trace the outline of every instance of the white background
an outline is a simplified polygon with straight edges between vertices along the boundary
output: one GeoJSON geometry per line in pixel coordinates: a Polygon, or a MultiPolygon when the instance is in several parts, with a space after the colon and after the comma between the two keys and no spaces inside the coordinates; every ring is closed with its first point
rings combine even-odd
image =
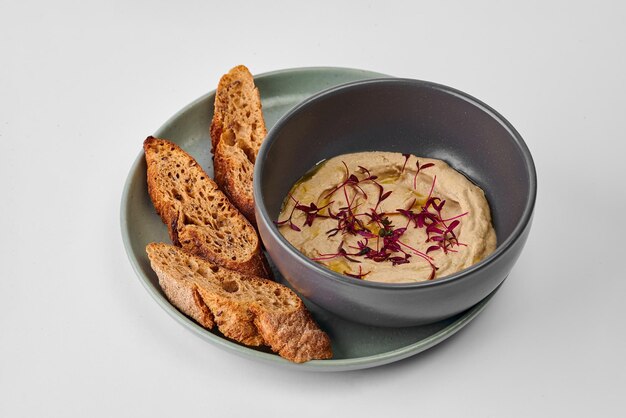
{"type": "Polygon", "coordinates": [[[113,1],[98,3],[83,1],[33,2],[0,0],[0,417],[72,416],[344,416],[367,417],[406,416],[624,416],[623,396],[626,391],[626,318],[625,227],[626,16],[624,2],[455,2],[281,2],[241,2],[113,1]],[[150,297],[134,274],[121,243],[119,207],[123,183],[144,139],[183,106],[215,87],[221,74],[241,62],[257,73],[302,66],[343,66],[438,82],[456,87],[490,104],[512,122],[527,142],[537,165],[539,187],[534,226],[523,254],[503,288],[475,321],[445,343],[407,360],[374,369],[345,373],[306,373],[278,368],[235,356],[201,340],[172,320],[150,297]]]}

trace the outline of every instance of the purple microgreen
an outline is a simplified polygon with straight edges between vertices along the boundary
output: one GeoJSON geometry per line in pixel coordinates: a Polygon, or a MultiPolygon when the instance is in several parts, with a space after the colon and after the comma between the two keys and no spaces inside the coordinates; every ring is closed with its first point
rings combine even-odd
{"type": "Polygon", "coordinates": [[[460,222],[457,218],[457,220],[455,220],[451,223],[448,226],[446,232],[452,232],[454,228],[460,224],[460,222]]]}
{"type": "Polygon", "coordinates": [[[417,255],[426,260],[430,263],[432,259],[432,258],[428,256],[423,252],[422,252],[411,246],[401,241],[398,241],[398,243],[412,251],[415,255],[417,255]]]}
{"type": "Polygon", "coordinates": [[[432,163],[427,163],[421,166],[420,167],[419,160],[417,160],[416,163],[416,171],[413,182],[415,190],[417,187],[417,178],[421,170],[434,166],[434,164],[432,163]]]}
{"type": "Polygon", "coordinates": [[[325,254],[320,254],[320,257],[310,258],[314,261],[324,261],[339,257],[343,257],[349,261],[357,263],[361,263],[361,261],[355,259],[349,256],[351,256],[355,254],[350,254],[346,252],[346,251],[343,247],[343,241],[339,247],[337,253],[325,254]]]}
{"type": "Polygon", "coordinates": [[[353,254],[349,254],[344,250],[346,249],[341,248],[340,251],[340,255],[341,255],[346,259],[349,261],[357,263],[361,263],[361,261],[355,259],[348,256],[353,254]]]}
{"type": "Polygon", "coordinates": [[[379,177],[375,175],[372,175],[370,171],[366,168],[362,166],[358,166],[362,173],[366,175],[368,177],[366,177],[360,181],[372,181],[377,179],[379,177]]]}
{"type": "Polygon", "coordinates": [[[404,163],[401,170],[401,174],[403,173],[409,158],[410,158],[410,154],[405,154],[403,153],[402,155],[405,159],[404,163]]]}
{"type": "Polygon", "coordinates": [[[436,226],[439,224],[430,224],[426,229],[427,234],[434,234],[432,233],[439,234],[443,234],[444,232],[444,231],[436,226]]]}
{"type": "Polygon", "coordinates": [[[427,163],[421,166],[420,167],[419,160],[417,160],[416,163],[416,172],[413,181],[414,190],[415,189],[417,188],[417,178],[421,170],[427,168],[434,166],[434,164],[432,163],[427,163]]]}
{"type": "Polygon", "coordinates": [[[437,177],[436,178],[436,174],[433,178],[433,180],[430,191],[429,190],[429,194],[427,198],[428,201],[431,197],[434,190],[435,185],[437,177]]]}
{"type": "Polygon", "coordinates": [[[359,279],[363,279],[366,275],[370,274],[372,272],[367,272],[363,273],[362,268],[363,267],[359,266],[359,270],[358,274],[356,274],[345,271],[344,271],[343,275],[344,274],[351,277],[359,279]]]}
{"type": "Polygon", "coordinates": [[[282,221],[274,221],[275,225],[279,226],[279,227],[283,225],[288,224],[291,229],[297,232],[301,232],[301,229],[294,224],[292,220],[294,213],[294,212],[299,204],[299,203],[290,193],[289,195],[290,199],[294,201],[294,205],[292,209],[288,218],[282,221]]]}
{"type": "Polygon", "coordinates": [[[412,256],[406,252],[404,256],[405,257],[399,256],[390,257],[388,260],[392,262],[392,266],[409,263],[409,258],[412,256]]]}
{"type": "Polygon", "coordinates": [[[364,229],[359,231],[356,233],[366,238],[367,239],[376,238],[377,236],[370,231],[366,229],[364,229]]]}
{"type": "Polygon", "coordinates": [[[379,203],[383,201],[389,197],[391,195],[392,191],[387,191],[381,195],[379,199],[379,203]]]}
{"type": "Polygon", "coordinates": [[[450,218],[445,219],[442,221],[446,222],[460,218],[469,214],[469,212],[465,212],[463,213],[450,218]]]}
{"type": "Polygon", "coordinates": [[[334,202],[332,201],[321,207],[317,207],[316,203],[312,203],[308,206],[300,204],[296,205],[295,208],[305,213],[306,214],[306,218],[305,222],[303,226],[312,226],[314,220],[319,217],[321,218],[325,218],[328,216],[320,215],[320,211],[326,208],[334,202]]]}
{"type": "MultiPolygon", "coordinates": [[[[434,279],[437,268],[428,254],[441,250],[446,254],[450,252],[458,252],[453,247],[466,245],[458,241],[455,231],[461,223],[460,218],[468,214],[467,212],[443,220],[442,211],[446,201],[433,195],[437,177],[434,176],[426,202],[419,209],[414,209],[416,199],[405,209],[396,209],[395,213],[404,216],[407,220],[406,226],[397,229],[384,211],[379,211],[379,205],[393,193],[385,190],[368,168],[359,165],[357,173],[351,173],[346,163],[342,161],[345,171],[344,180],[331,190],[324,198],[330,198],[337,192],[341,191],[346,204],[338,208],[336,213],[329,208],[336,199],[319,208],[314,202],[304,206],[290,195],[295,204],[288,219],[274,223],[280,226],[288,224],[290,228],[296,231],[301,229],[291,221],[296,209],[306,214],[303,226],[311,226],[316,218],[328,218],[336,221],[336,226],[325,232],[330,238],[339,234],[363,237],[356,242],[356,246],[347,246],[354,252],[348,252],[343,247],[343,238],[336,253],[318,255],[313,261],[325,261],[340,257],[354,263],[361,263],[360,257],[377,262],[389,262],[394,266],[411,262],[411,256],[415,255],[429,263],[431,270],[428,280],[434,279]],[[433,242],[424,252],[420,251],[402,240],[407,229],[412,223],[415,228],[425,228],[427,242],[433,242]],[[357,203],[357,197],[361,196],[367,201],[367,195],[362,186],[366,181],[378,188],[378,197],[375,207],[359,213],[358,208],[366,202],[357,203]],[[377,233],[372,232],[366,225],[376,224],[377,233]],[[327,208],[327,215],[321,215],[320,211],[327,208]],[[375,240],[375,245],[370,245],[370,240],[375,240]],[[353,191],[350,198],[349,189],[353,191]],[[361,217],[368,218],[365,222],[361,217]]],[[[432,163],[421,164],[416,160],[416,171],[413,181],[413,188],[417,189],[417,179],[420,171],[436,165],[432,163]]],[[[363,273],[360,265],[358,273],[344,272],[345,275],[361,279],[371,272],[363,273]]],[[[401,172],[402,174],[411,155],[402,153],[405,159],[401,172]]]]}
{"type": "Polygon", "coordinates": [[[442,248],[438,245],[434,245],[427,248],[426,253],[427,254],[433,251],[436,251],[442,248]]]}

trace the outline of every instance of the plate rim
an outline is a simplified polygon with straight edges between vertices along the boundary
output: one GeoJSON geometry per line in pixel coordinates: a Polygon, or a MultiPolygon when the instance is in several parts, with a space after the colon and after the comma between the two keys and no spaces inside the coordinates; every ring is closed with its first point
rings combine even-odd
{"type": "MultiPolygon", "coordinates": [[[[431,335],[400,348],[367,356],[342,359],[314,360],[298,364],[291,362],[274,353],[268,353],[244,346],[214,333],[202,327],[179,311],[153,286],[148,282],[132,249],[127,212],[129,196],[133,175],[144,158],[141,150],[129,169],[123,187],[120,205],[120,230],[125,252],[137,277],[143,286],[160,307],[185,328],[204,340],[220,348],[242,357],[300,370],[315,371],[345,371],[376,367],[404,359],[424,351],[442,342],[456,333],[482,312],[501,285],[479,303],[470,308],[454,321],[431,335]]],[[[345,67],[336,67],[315,66],[311,67],[298,67],[275,70],[254,75],[255,80],[269,78],[282,75],[290,75],[307,72],[319,73],[326,72],[360,73],[370,78],[387,77],[391,76],[372,71],[345,67]]],[[[152,134],[157,137],[184,113],[216,93],[214,89],[202,95],[185,106],[171,116],[152,134]]]]}

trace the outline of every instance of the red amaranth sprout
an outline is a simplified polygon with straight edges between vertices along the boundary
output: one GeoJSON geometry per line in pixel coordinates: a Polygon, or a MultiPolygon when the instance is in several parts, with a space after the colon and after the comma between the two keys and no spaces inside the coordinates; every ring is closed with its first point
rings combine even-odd
{"type": "Polygon", "coordinates": [[[349,254],[343,247],[343,241],[339,247],[337,253],[327,254],[320,254],[320,257],[310,258],[314,261],[325,261],[339,257],[342,257],[352,262],[361,263],[360,261],[350,257],[357,254],[349,254]]]}
{"type": "Polygon", "coordinates": [[[282,221],[274,221],[275,225],[280,226],[287,224],[288,224],[291,229],[295,231],[299,232],[302,230],[294,224],[292,220],[294,213],[294,212],[299,204],[299,203],[290,193],[288,197],[294,201],[294,206],[292,209],[288,218],[282,221]]]}
{"type": "Polygon", "coordinates": [[[354,278],[361,279],[362,279],[367,275],[371,273],[371,271],[370,271],[363,273],[362,268],[359,264],[359,270],[358,274],[351,273],[346,271],[343,272],[343,274],[354,278]]]}
{"type": "Polygon", "coordinates": [[[401,174],[403,173],[409,158],[410,158],[410,154],[406,153],[407,154],[403,153],[402,155],[405,159],[401,170],[401,174]]]}
{"type": "Polygon", "coordinates": [[[415,190],[417,187],[417,177],[422,169],[425,169],[434,166],[434,163],[427,163],[421,166],[420,167],[419,160],[417,160],[416,163],[416,168],[417,168],[413,181],[413,186],[415,190]]]}
{"type": "MultiPolygon", "coordinates": [[[[377,262],[391,262],[393,266],[409,263],[412,256],[417,256],[430,264],[431,270],[428,280],[433,280],[438,269],[429,253],[441,250],[445,253],[456,252],[452,247],[466,245],[459,242],[455,230],[460,224],[460,218],[468,214],[467,212],[445,219],[441,214],[446,201],[433,195],[437,177],[434,176],[426,202],[417,212],[411,210],[415,204],[415,199],[407,209],[399,209],[395,211],[408,219],[405,227],[396,228],[389,219],[386,213],[378,211],[380,204],[391,195],[392,191],[385,191],[383,187],[366,167],[358,166],[363,178],[351,173],[346,163],[342,161],[345,171],[345,179],[323,197],[328,199],[341,190],[347,205],[339,208],[336,214],[329,209],[334,200],[321,207],[312,202],[308,205],[301,204],[292,195],[288,195],[295,203],[288,218],[275,224],[279,226],[287,224],[292,230],[301,231],[292,221],[295,209],[303,212],[306,217],[303,227],[311,227],[317,218],[331,218],[337,222],[337,226],[325,232],[330,237],[338,234],[360,236],[364,239],[358,240],[353,254],[343,249],[343,240],[336,253],[318,255],[312,261],[326,261],[339,257],[355,263],[362,263],[355,257],[361,257],[377,262]],[[423,252],[401,240],[412,221],[414,228],[424,228],[427,235],[426,242],[434,243],[423,252]],[[379,193],[375,206],[368,212],[357,213],[356,210],[360,204],[354,204],[358,195],[362,195],[365,200],[369,197],[361,185],[368,182],[377,187],[379,193]],[[373,233],[368,224],[375,224],[379,233],[373,233]],[[348,195],[348,188],[355,192],[351,200],[348,195]],[[321,215],[320,211],[327,208],[328,215],[321,215]],[[372,239],[376,240],[375,250],[370,244],[372,239]],[[370,218],[367,223],[362,217],[370,218]]],[[[420,172],[435,165],[433,162],[420,165],[419,159],[416,163],[416,170],[413,180],[413,188],[417,189],[417,178],[420,172]]],[[[345,275],[361,279],[371,272],[363,272],[359,264],[359,273],[344,272],[345,275]]],[[[400,173],[403,173],[411,155],[403,153],[405,160],[400,173]]]]}
{"type": "Polygon", "coordinates": [[[300,210],[306,214],[306,218],[305,222],[303,226],[312,226],[313,222],[317,217],[324,218],[329,217],[318,213],[327,207],[334,202],[332,201],[321,207],[317,207],[317,205],[313,202],[308,206],[300,204],[295,205],[294,208],[300,210]]]}

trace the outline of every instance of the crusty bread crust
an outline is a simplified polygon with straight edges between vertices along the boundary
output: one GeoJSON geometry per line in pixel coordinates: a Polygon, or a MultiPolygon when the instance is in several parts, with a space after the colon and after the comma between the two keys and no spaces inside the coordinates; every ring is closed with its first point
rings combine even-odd
{"type": "Polygon", "coordinates": [[[151,265],[168,300],[180,310],[206,328],[212,329],[214,325],[227,337],[250,346],[266,345],[286,359],[299,363],[314,359],[327,359],[333,356],[329,337],[316,324],[301,300],[290,289],[275,282],[227,269],[192,255],[176,247],[161,243],[151,243],[146,248],[151,265]]]}
{"type": "Polygon", "coordinates": [[[178,146],[167,140],[148,137],[144,142],[144,151],[147,164],[147,175],[148,191],[157,212],[166,225],[173,243],[200,257],[234,270],[267,278],[271,278],[271,271],[265,258],[260,249],[260,242],[254,228],[237,210],[195,160],[178,146]]]}
{"type": "Polygon", "coordinates": [[[231,70],[221,78],[217,88],[214,107],[214,114],[210,130],[214,163],[215,181],[219,186],[229,197],[233,203],[252,224],[256,225],[252,187],[253,183],[253,168],[260,147],[267,134],[266,126],[264,121],[260,96],[252,75],[245,66],[239,65],[231,70]]]}

